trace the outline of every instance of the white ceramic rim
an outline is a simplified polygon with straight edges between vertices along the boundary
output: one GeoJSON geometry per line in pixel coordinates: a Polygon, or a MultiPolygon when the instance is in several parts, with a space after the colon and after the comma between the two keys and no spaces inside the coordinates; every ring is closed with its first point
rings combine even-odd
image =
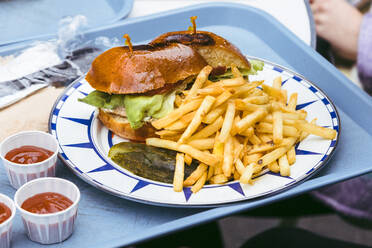
{"type": "Polygon", "coordinates": [[[6,226],[8,223],[12,221],[15,216],[16,212],[16,208],[15,203],[11,198],[6,195],[0,193],[0,202],[6,205],[2,200],[2,199],[6,199],[10,201],[8,202],[11,202],[11,216],[4,222],[0,224],[0,227],[6,226]]]}
{"type": "MultiPolygon", "coordinates": [[[[53,159],[58,155],[59,149],[59,144],[57,140],[54,136],[49,133],[41,131],[35,131],[37,130],[33,131],[22,131],[9,136],[0,143],[0,150],[1,152],[1,149],[6,142],[9,142],[10,139],[15,137],[31,133],[42,134],[40,135],[45,135],[51,139],[52,139],[56,146],[56,148],[52,155],[48,158],[47,159],[40,162],[29,164],[21,164],[15,163],[6,159],[0,152],[0,160],[1,159],[5,161],[9,164],[16,167],[20,168],[24,168],[25,166],[30,167],[30,166],[35,167],[43,164],[53,159]]],[[[43,147],[42,147],[42,148],[46,149],[43,147]]]]}
{"type": "MultiPolygon", "coordinates": [[[[19,188],[16,192],[14,198],[14,203],[17,209],[23,214],[36,217],[39,218],[45,218],[53,216],[57,216],[62,215],[67,212],[74,208],[79,203],[81,194],[80,195],[80,191],[76,185],[70,181],[69,181],[65,179],[53,177],[45,177],[41,178],[35,179],[26,183],[19,188]],[[38,183],[46,180],[51,180],[60,181],[64,183],[70,184],[74,188],[77,193],[77,198],[73,203],[73,204],[64,210],[55,213],[45,214],[36,214],[23,209],[22,209],[17,200],[18,196],[23,189],[29,185],[32,184],[38,183]]],[[[51,192],[49,191],[45,191],[45,193],[47,192],[51,192]]],[[[58,193],[60,192],[56,192],[54,193],[58,193]]]]}

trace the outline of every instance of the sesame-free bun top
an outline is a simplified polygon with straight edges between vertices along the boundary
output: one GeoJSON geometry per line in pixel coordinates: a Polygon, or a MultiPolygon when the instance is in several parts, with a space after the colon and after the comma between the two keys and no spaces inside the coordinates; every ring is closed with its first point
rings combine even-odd
{"type": "Polygon", "coordinates": [[[150,42],[150,45],[164,45],[177,43],[187,45],[195,48],[198,52],[206,61],[210,65],[215,68],[222,66],[229,68],[233,64],[240,68],[246,69],[250,69],[250,64],[246,57],[242,54],[238,48],[222,37],[215,34],[211,32],[203,31],[197,31],[195,34],[191,31],[177,31],[175,32],[169,32],[161,35],[156,38],[150,42]]]}
{"type": "Polygon", "coordinates": [[[97,90],[112,94],[126,94],[145,93],[154,90],[160,89],[170,84],[174,84],[192,76],[197,75],[200,71],[207,63],[199,53],[191,47],[181,44],[176,43],[164,45],[147,45],[133,46],[133,53],[130,52],[128,47],[114,47],[101,54],[94,60],[86,78],[90,85],[97,90]]]}

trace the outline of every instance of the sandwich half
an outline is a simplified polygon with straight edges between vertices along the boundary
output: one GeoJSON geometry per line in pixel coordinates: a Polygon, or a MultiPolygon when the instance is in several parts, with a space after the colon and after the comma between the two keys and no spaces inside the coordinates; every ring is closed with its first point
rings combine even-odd
{"type": "Polygon", "coordinates": [[[93,62],[86,79],[95,90],[84,98],[78,100],[94,106],[99,109],[98,117],[105,126],[117,135],[130,140],[142,142],[148,137],[156,137],[155,130],[151,123],[154,120],[164,117],[174,109],[175,94],[180,94],[186,87],[190,87],[198,73],[208,64],[214,68],[210,77],[227,77],[231,76],[230,68],[233,63],[240,69],[243,75],[254,73],[254,68],[235,46],[221,37],[210,32],[200,31],[193,33],[189,31],[181,31],[163,34],[146,45],[133,46],[133,51],[126,46],[112,48],[98,56],[93,62]]]}

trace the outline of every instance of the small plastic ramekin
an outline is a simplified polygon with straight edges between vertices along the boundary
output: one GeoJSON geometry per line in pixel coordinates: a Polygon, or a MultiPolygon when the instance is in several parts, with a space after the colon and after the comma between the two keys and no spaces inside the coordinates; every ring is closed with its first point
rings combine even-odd
{"type": "Polygon", "coordinates": [[[0,194],[0,203],[2,203],[6,205],[11,211],[11,216],[4,222],[0,224],[0,247],[3,248],[8,248],[10,247],[12,232],[12,225],[14,217],[16,212],[16,208],[14,203],[13,200],[6,196],[7,195],[0,194]]]}
{"type": "Polygon", "coordinates": [[[30,240],[43,244],[52,244],[61,242],[70,237],[73,232],[75,222],[77,215],[78,205],[80,198],[80,192],[77,186],[68,180],[52,177],[50,178],[42,178],[36,179],[27,183],[18,189],[14,197],[14,201],[17,208],[21,214],[25,229],[30,240]],[[74,203],[68,208],[59,212],[48,214],[38,214],[32,213],[21,208],[23,202],[34,195],[48,192],[59,193],[70,199],[74,203]]]}
{"type": "Polygon", "coordinates": [[[3,141],[0,145],[0,157],[5,168],[11,185],[16,189],[20,187],[24,184],[34,179],[44,177],[54,177],[55,173],[58,150],[58,143],[56,139],[50,134],[45,132],[37,131],[24,131],[10,136],[3,141]],[[47,149],[53,152],[52,156],[45,160],[37,163],[29,164],[18,164],[5,159],[5,155],[11,150],[25,145],[30,146],[36,146],[47,149]]]}

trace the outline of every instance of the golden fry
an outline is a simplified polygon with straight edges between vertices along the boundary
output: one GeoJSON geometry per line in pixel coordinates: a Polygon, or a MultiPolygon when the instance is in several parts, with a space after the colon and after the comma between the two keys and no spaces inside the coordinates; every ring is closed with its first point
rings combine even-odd
{"type": "MultiPolygon", "coordinates": [[[[309,136],[309,133],[302,131],[300,136],[299,141],[303,141],[305,139],[309,136]]],[[[309,123],[313,124],[316,124],[317,118],[315,118],[309,123]]]]}
{"type": "Polygon", "coordinates": [[[254,170],[255,163],[250,163],[252,164],[247,165],[243,173],[240,178],[240,183],[247,184],[248,184],[252,177],[254,170]]]}
{"type": "Polygon", "coordinates": [[[179,121],[174,122],[165,128],[166,130],[170,130],[181,131],[185,129],[192,120],[195,115],[196,111],[194,111],[185,115],[178,120],[179,121]]]}
{"type": "Polygon", "coordinates": [[[224,152],[224,144],[218,141],[218,139],[219,133],[217,132],[215,139],[215,143],[213,148],[213,152],[212,153],[218,157],[221,157],[221,162],[217,165],[215,166],[214,175],[222,174],[222,167],[223,159],[222,159],[224,152]]]}
{"type": "MultiPolygon", "coordinates": [[[[256,131],[262,133],[273,133],[273,125],[269,123],[261,122],[256,126],[256,131]]],[[[299,132],[298,132],[297,128],[296,128],[292,126],[288,126],[284,125],[283,128],[283,135],[287,137],[295,137],[299,136],[299,132]]]]}
{"type": "Polygon", "coordinates": [[[178,142],[179,144],[183,143],[194,133],[201,123],[204,117],[209,111],[215,100],[215,98],[211,96],[206,96],[203,101],[202,103],[196,112],[194,117],[189,125],[181,136],[181,137],[178,142]]]}
{"type": "Polygon", "coordinates": [[[297,103],[298,93],[295,93],[291,94],[287,107],[292,110],[295,111],[296,109],[297,103]]]}
{"type": "Polygon", "coordinates": [[[263,153],[256,153],[252,154],[246,155],[243,157],[243,164],[246,165],[253,163],[257,163],[261,158],[263,155],[263,153]]]}
{"type": "Polygon", "coordinates": [[[203,174],[198,180],[195,184],[196,185],[192,186],[191,190],[193,193],[197,193],[204,185],[206,181],[207,177],[207,172],[204,172],[203,174]]]}
{"type": "Polygon", "coordinates": [[[295,147],[293,146],[288,150],[287,155],[287,157],[289,165],[293,165],[296,161],[296,156],[295,147]]]}
{"type": "Polygon", "coordinates": [[[290,168],[286,154],[282,155],[278,160],[278,162],[280,170],[280,175],[283,176],[290,176],[290,168]]]}
{"type": "Polygon", "coordinates": [[[215,138],[206,138],[202,139],[194,139],[188,142],[188,146],[189,145],[199,150],[206,150],[213,149],[215,140],[215,138]]]}
{"type": "Polygon", "coordinates": [[[224,154],[222,168],[223,173],[226,177],[230,177],[232,169],[233,159],[233,148],[234,150],[233,144],[233,140],[231,136],[228,136],[224,146],[224,154]]]}
{"type": "Polygon", "coordinates": [[[273,84],[272,87],[276,89],[281,89],[282,83],[282,79],[280,75],[279,77],[278,77],[273,80],[273,84]]]}
{"type": "Polygon", "coordinates": [[[214,173],[215,167],[211,167],[211,165],[208,170],[207,179],[208,180],[210,180],[214,175],[214,173]]]}
{"type": "Polygon", "coordinates": [[[156,120],[151,123],[156,129],[160,129],[165,127],[174,122],[183,116],[192,111],[193,111],[199,107],[203,100],[199,99],[200,100],[195,100],[193,101],[180,106],[179,108],[170,113],[166,116],[160,119],[156,120]]]}
{"type": "MultiPolygon", "coordinates": [[[[258,145],[262,143],[260,139],[254,134],[249,138],[249,142],[254,145],[258,145]]],[[[253,128],[252,129],[253,131],[253,128]]]]}
{"type": "Polygon", "coordinates": [[[177,153],[176,158],[176,163],[174,175],[173,184],[173,188],[175,192],[181,192],[183,188],[184,170],[184,155],[180,153],[177,153]]]}
{"type": "Polygon", "coordinates": [[[286,153],[290,148],[290,147],[294,145],[296,141],[296,138],[291,138],[287,138],[290,140],[290,144],[288,146],[280,147],[268,153],[263,156],[258,160],[257,164],[263,167],[269,164],[278,159],[286,153]]]}
{"type": "Polygon", "coordinates": [[[254,104],[261,105],[269,103],[270,99],[268,95],[264,95],[262,96],[251,96],[244,99],[243,98],[243,102],[248,103],[254,104]]]}
{"type": "Polygon", "coordinates": [[[262,87],[263,91],[269,95],[273,97],[280,102],[285,103],[287,102],[287,94],[286,90],[277,89],[267,85],[263,84],[262,87]]]}
{"type": "Polygon", "coordinates": [[[235,106],[234,102],[230,101],[229,100],[223,123],[220,133],[219,137],[218,138],[220,142],[224,143],[228,137],[231,130],[234,119],[235,113],[235,106]]]}
{"type": "Polygon", "coordinates": [[[231,95],[230,91],[225,91],[217,97],[215,103],[214,102],[213,108],[215,108],[226,102],[228,99],[232,97],[232,93],[231,95]]]}
{"type": "Polygon", "coordinates": [[[146,140],[146,144],[152,146],[168,149],[188,154],[192,157],[200,161],[201,162],[211,166],[214,166],[218,164],[220,160],[219,158],[212,154],[200,151],[196,149],[189,145],[181,144],[181,145],[173,141],[160,139],[158,138],[149,138],[147,139],[146,140]]]}
{"type": "Polygon", "coordinates": [[[212,87],[200,89],[197,90],[197,96],[214,95],[212,96],[216,95],[219,95],[224,92],[225,92],[224,88],[220,86],[215,86],[217,87],[212,87]]]}
{"type": "Polygon", "coordinates": [[[211,180],[209,180],[211,184],[222,184],[228,181],[228,178],[223,174],[219,174],[217,175],[216,175],[211,178],[209,179],[211,180]]]}
{"type": "Polygon", "coordinates": [[[209,75],[213,68],[212,67],[208,65],[203,68],[198,75],[192,87],[189,91],[189,92],[184,101],[187,102],[193,97],[197,94],[198,89],[202,88],[203,84],[205,83],[208,78],[209,75]]]}
{"type": "Polygon", "coordinates": [[[235,162],[235,166],[239,174],[242,175],[244,173],[245,167],[243,163],[240,159],[237,159],[236,164],[235,162]]]}
{"type": "Polygon", "coordinates": [[[262,119],[267,115],[267,111],[261,108],[259,108],[254,112],[246,116],[237,123],[236,126],[238,130],[238,134],[242,132],[249,127],[254,125],[254,124],[262,119]]]}
{"type": "Polygon", "coordinates": [[[184,156],[185,163],[188,165],[191,165],[192,161],[192,157],[190,155],[186,154],[184,156]]]}
{"type": "Polygon", "coordinates": [[[268,169],[273,172],[275,173],[279,173],[280,172],[280,168],[276,160],[272,162],[268,165],[268,169]]]}
{"type": "Polygon", "coordinates": [[[337,134],[336,130],[315,125],[315,124],[308,123],[306,122],[296,121],[295,127],[302,131],[318,136],[322,137],[326,139],[331,139],[329,140],[335,139],[335,138],[337,134]]]}
{"type": "Polygon", "coordinates": [[[239,110],[252,112],[258,110],[256,109],[262,108],[267,109],[268,107],[268,105],[259,105],[245,102],[245,101],[240,99],[236,99],[235,101],[236,109],[239,110]]]}
{"type": "Polygon", "coordinates": [[[227,104],[223,104],[212,110],[204,117],[203,122],[207,124],[211,124],[212,123],[226,111],[227,104]]]}
{"type": "Polygon", "coordinates": [[[273,140],[275,144],[278,144],[282,142],[283,138],[283,121],[281,112],[277,111],[273,112],[273,140]]]}
{"type": "MultiPolygon", "coordinates": [[[[253,127],[250,127],[248,128],[239,134],[248,138],[249,138],[256,135],[254,135],[254,131],[253,127]]],[[[260,142],[257,144],[261,143],[261,142],[258,138],[258,142],[260,142]]],[[[253,139],[255,139],[254,136],[253,139]]]]}
{"type": "Polygon", "coordinates": [[[183,186],[185,187],[194,185],[194,184],[203,174],[208,168],[208,166],[202,163],[190,174],[190,176],[183,182],[183,186]]]}
{"type": "Polygon", "coordinates": [[[195,139],[199,139],[206,138],[212,135],[218,131],[222,126],[223,122],[223,118],[221,116],[217,119],[211,124],[205,127],[195,134],[190,138],[191,140],[195,139]]]}
{"type": "Polygon", "coordinates": [[[181,134],[180,132],[173,130],[160,130],[162,131],[157,131],[154,133],[160,136],[173,136],[181,134]]]}
{"type": "Polygon", "coordinates": [[[260,153],[270,151],[276,148],[277,147],[273,144],[275,143],[265,143],[267,144],[254,145],[252,149],[247,153],[249,154],[260,153]]]}

